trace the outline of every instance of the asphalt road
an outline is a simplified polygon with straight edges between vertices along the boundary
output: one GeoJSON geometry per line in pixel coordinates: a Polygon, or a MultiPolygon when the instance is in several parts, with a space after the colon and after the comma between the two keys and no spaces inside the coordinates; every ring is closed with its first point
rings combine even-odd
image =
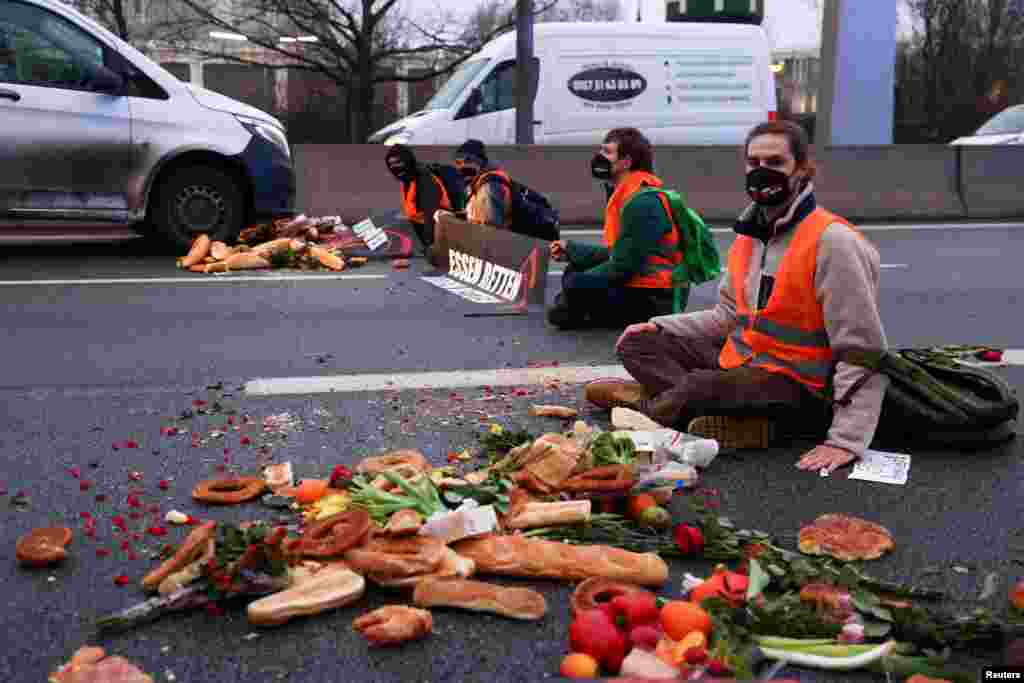
{"type": "MultiPolygon", "coordinates": [[[[549,614],[542,622],[517,622],[490,616],[437,611],[433,637],[395,650],[370,650],[351,628],[352,619],[374,607],[407,599],[405,594],[372,588],[358,605],[274,629],[252,629],[239,606],[218,617],[202,613],[173,616],[123,635],[97,639],[90,620],[144,599],[137,582],[153,563],[143,553],[185,535],[176,527],[164,539],[145,535],[121,551],[109,519],[122,513],[141,532],[155,517],[132,520],[126,497],[135,490],[144,505],[222,520],[275,519],[277,514],[257,504],[212,511],[192,503],[189,492],[196,481],[218,475],[217,466],[252,472],[260,462],[291,460],[300,476],[326,475],[331,467],[388,448],[415,446],[440,465],[449,451],[471,446],[487,422],[523,427],[537,433],[559,429],[561,423],[525,414],[531,401],[579,405],[588,421],[604,426],[607,419],[584,406],[580,387],[529,387],[527,397],[496,387],[493,399],[482,389],[249,397],[239,387],[253,378],[515,367],[556,362],[564,366],[614,363],[614,331],[556,332],[539,316],[466,319],[470,305],[418,279],[423,261],[402,272],[378,263],[351,272],[380,279],[234,281],[197,276],[189,281],[46,284],[49,280],[182,278],[170,259],[137,242],[113,245],[5,247],[0,276],[0,302],[5,313],[0,362],[0,451],[3,455],[0,546],[6,549],[0,572],[7,596],[0,627],[9,636],[0,661],[0,679],[39,681],[82,644],[100,644],[137,662],[159,680],[196,681],[480,680],[531,681],[555,677],[568,645],[568,585],[532,581],[548,598],[549,614]],[[68,561],[53,570],[27,571],[14,565],[14,543],[19,534],[46,524],[65,524],[77,530],[68,561]],[[285,412],[298,420],[285,439],[257,429],[209,439],[210,431],[224,425],[225,413],[178,419],[197,400],[214,401],[258,421],[285,412]],[[83,536],[83,513],[96,517],[96,540],[83,536]],[[159,429],[172,424],[187,430],[183,436],[162,437],[159,429]],[[186,432],[201,434],[204,442],[194,449],[186,432]],[[114,585],[120,573],[132,579],[128,587],[114,585]],[[20,491],[28,505],[15,504],[20,491]]],[[[766,529],[791,543],[800,524],[828,511],[854,514],[886,524],[896,538],[897,551],[869,567],[876,575],[948,589],[954,601],[973,602],[990,571],[1001,579],[993,607],[1003,609],[1007,585],[1023,573],[1024,558],[1011,548],[1024,516],[1024,450],[1019,439],[1000,448],[972,453],[915,450],[909,483],[902,487],[800,473],[792,465],[806,444],[716,459],[702,482],[723,491],[723,506],[738,524],[766,529]]],[[[1021,228],[870,232],[882,252],[882,314],[893,346],[971,343],[1024,348],[1024,324],[1018,312],[1021,228]]],[[[706,563],[672,562],[673,574],[662,595],[676,594],[684,571],[708,572],[706,563]]],[[[715,288],[705,285],[691,296],[691,310],[712,304],[715,288]]],[[[1004,370],[1016,387],[1024,383],[1024,370],[1004,370]]]]}

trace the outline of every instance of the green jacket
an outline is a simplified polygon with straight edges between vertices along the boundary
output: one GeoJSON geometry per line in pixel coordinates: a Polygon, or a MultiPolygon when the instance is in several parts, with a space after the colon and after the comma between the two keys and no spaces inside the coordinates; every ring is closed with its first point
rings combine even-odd
{"type": "Polygon", "coordinates": [[[601,279],[607,285],[621,286],[642,269],[649,256],[658,253],[658,242],[672,230],[672,224],[661,201],[656,194],[651,193],[634,199],[625,205],[621,218],[621,230],[617,241],[611,250],[604,246],[587,244],[571,240],[567,241],[566,250],[569,262],[587,281],[587,286],[601,286],[601,279]]]}

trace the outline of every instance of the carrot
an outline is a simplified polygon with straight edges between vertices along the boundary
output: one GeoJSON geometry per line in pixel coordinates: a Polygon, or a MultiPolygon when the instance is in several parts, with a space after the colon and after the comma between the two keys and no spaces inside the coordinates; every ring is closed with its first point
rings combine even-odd
{"type": "Polygon", "coordinates": [[[310,246],[310,254],[316,258],[323,266],[335,271],[342,271],[345,267],[345,262],[342,258],[319,246],[310,246]]]}
{"type": "Polygon", "coordinates": [[[204,272],[208,274],[213,273],[220,273],[227,272],[228,266],[226,261],[221,261],[212,263],[205,266],[204,272]]]}
{"type": "Polygon", "coordinates": [[[230,257],[223,262],[226,266],[226,271],[266,268],[270,267],[270,262],[259,253],[246,253],[242,254],[236,254],[230,257]]]}
{"type": "Polygon", "coordinates": [[[209,236],[205,234],[201,234],[195,239],[189,252],[181,261],[181,268],[188,268],[199,263],[209,255],[211,244],[209,236]]]}

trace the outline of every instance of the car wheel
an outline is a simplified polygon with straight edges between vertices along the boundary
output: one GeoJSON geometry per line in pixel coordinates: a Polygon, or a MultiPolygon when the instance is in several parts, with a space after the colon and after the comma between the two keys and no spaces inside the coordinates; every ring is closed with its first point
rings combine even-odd
{"type": "Polygon", "coordinates": [[[191,166],[174,170],[156,189],[152,208],[150,224],[158,235],[180,250],[187,250],[198,235],[206,234],[214,241],[234,241],[242,229],[245,217],[244,193],[230,174],[213,167],[191,166]]]}

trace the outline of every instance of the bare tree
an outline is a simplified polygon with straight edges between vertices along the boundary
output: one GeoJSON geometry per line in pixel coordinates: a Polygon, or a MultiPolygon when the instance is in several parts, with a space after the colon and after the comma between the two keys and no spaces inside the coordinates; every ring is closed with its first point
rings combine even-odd
{"type": "Polygon", "coordinates": [[[194,37],[199,23],[194,15],[184,12],[180,6],[167,2],[158,2],[151,0],[72,0],[70,4],[80,11],[96,20],[124,40],[139,46],[149,40],[156,38],[166,41],[188,40],[194,37]]]}
{"type": "Polygon", "coordinates": [[[925,130],[921,141],[947,142],[951,139],[970,132],[1014,98],[1022,95],[1022,69],[1024,65],[1024,0],[908,0],[907,4],[915,26],[913,38],[900,46],[897,68],[900,116],[918,122],[925,130]]]}
{"type": "Polygon", "coordinates": [[[625,18],[623,14],[624,10],[621,0],[558,0],[552,7],[541,14],[538,20],[552,22],[594,22],[617,21],[625,18]]]}
{"type": "Polygon", "coordinates": [[[363,142],[372,131],[376,86],[382,83],[423,81],[449,73],[467,59],[485,43],[513,24],[506,18],[483,34],[470,36],[463,32],[451,12],[439,9],[435,16],[416,21],[401,11],[396,0],[256,0],[236,1],[222,7],[210,7],[206,0],[177,0],[211,27],[245,36],[247,49],[241,51],[215,46],[192,46],[192,50],[206,56],[274,68],[297,68],[319,73],[331,79],[351,106],[350,141],[363,142]],[[423,66],[415,75],[402,75],[391,67],[410,58],[418,59],[423,66]]]}

